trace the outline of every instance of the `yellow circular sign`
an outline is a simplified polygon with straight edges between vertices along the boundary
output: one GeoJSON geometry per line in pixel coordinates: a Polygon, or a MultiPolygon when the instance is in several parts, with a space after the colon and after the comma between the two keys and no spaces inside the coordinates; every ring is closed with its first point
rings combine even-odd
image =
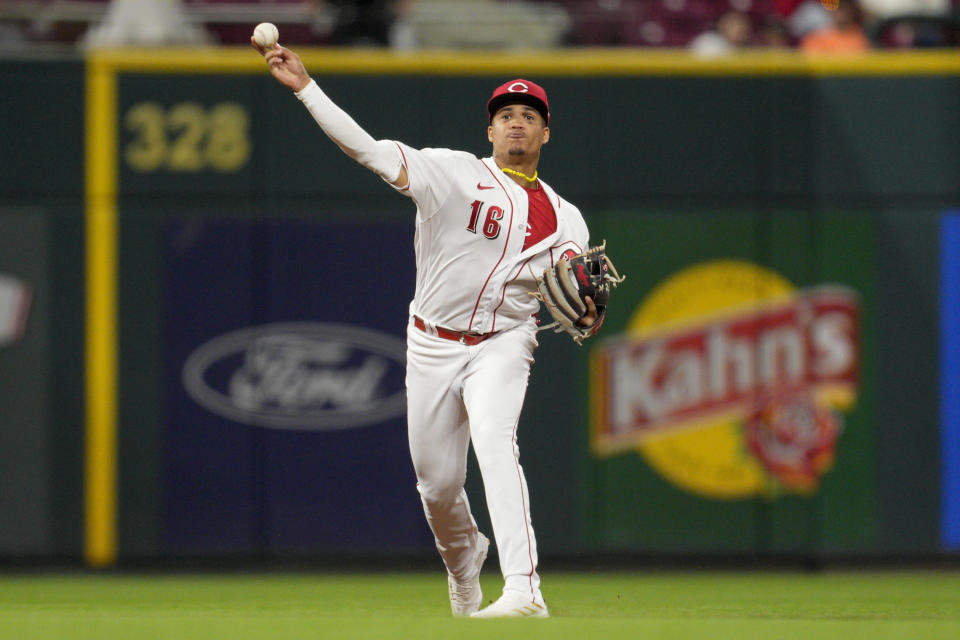
{"type": "MultiPolygon", "coordinates": [[[[680,327],[688,323],[748,307],[762,301],[768,301],[790,297],[796,288],[787,280],[772,270],[745,261],[723,260],[694,265],[675,274],[656,288],[634,313],[628,324],[627,332],[639,338],[655,331],[680,327]]],[[[680,432],[673,431],[645,441],[637,447],[639,452],[652,467],[673,483],[692,492],[714,498],[729,499],[743,498],[760,493],[768,481],[761,464],[745,445],[741,420],[715,420],[708,422],[689,425],[680,432]]]]}

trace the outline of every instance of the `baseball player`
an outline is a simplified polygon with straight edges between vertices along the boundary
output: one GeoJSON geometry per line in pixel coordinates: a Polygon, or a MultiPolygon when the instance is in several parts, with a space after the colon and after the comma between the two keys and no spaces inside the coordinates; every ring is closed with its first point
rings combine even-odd
{"type": "MultiPolygon", "coordinates": [[[[536,277],[563,255],[581,253],[588,245],[588,230],[578,209],[538,178],[537,169],[541,148],[550,138],[548,98],[542,87],[521,78],[496,87],[487,105],[492,156],[480,159],[469,153],[445,149],[414,149],[398,141],[376,140],[331,101],[308,74],[297,54],[279,45],[265,50],[252,42],[265,57],[274,78],[295,92],[327,136],[352,158],[375,173],[417,205],[415,247],[417,274],[407,333],[407,387],[409,446],[426,517],[448,572],[449,594],[453,615],[479,617],[549,617],[537,571],[538,559],[526,481],[518,458],[517,428],[536,343],[538,301],[528,293],[537,290],[536,277]],[[479,576],[490,542],[478,529],[464,490],[468,448],[471,441],[478,461],[505,583],[501,597],[483,610],[479,576]]],[[[599,326],[597,308],[587,299],[588,312],[578,323],[584,327],[599,326]]]]}

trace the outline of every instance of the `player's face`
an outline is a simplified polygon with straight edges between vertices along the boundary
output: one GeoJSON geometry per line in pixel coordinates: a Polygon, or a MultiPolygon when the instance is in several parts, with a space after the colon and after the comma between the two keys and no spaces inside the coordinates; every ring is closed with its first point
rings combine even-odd
{"type": "Polygon", "coordinates": [[[509,157],[519,160],[525,157],[538,155],[541,146],[549,140],[550,131],[540,113],[535,109],[526,105],[516,104],[504,106],[495,113],[488,130],[488,140],[492,143],[494,156],[501,157],[509,157]]]}

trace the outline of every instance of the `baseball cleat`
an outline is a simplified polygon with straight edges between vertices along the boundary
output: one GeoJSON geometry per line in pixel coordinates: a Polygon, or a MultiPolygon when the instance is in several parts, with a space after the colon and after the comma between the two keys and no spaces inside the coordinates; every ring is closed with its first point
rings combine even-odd
{"type": "Polygon", "coordinates": [[[482,566],[487,556],[489,544],[489,539],[482,534],[478,534],[478,547],[475,562],[476,572],[473,577],[462,583],[456,580],[452,575],[448,575],[448,583],[451,608],[453,615],[459,617],[466,617],[478,611],[483,598],[480,583],[480,575],[482,566]]]}
{"type": "Polygon", "coordinates": [[[548,618],[549,614],[545,604],[536,602],[530,596],[507,590],[499,599],[484,609],[471,614],[471,618],[496,618],[519,617],[548,618]]]}

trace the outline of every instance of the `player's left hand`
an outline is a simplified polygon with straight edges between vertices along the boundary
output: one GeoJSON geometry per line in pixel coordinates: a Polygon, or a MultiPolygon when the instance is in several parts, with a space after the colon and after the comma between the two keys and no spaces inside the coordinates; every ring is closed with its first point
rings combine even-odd
{"type": "Polygon", "coordinates": [[[577,324],[584,327],[589,327],[593,325],[599,316],[599,313],[595,304],[591,297],[585,295],[584,299],[587,309],[586,313],[577,321],[577,324]]]}
{"type": "Polygon", "coordinates": [[[578,344],[597,333],[602,325],[611,290],[624,280],[605,253],[605,242],[569,258],[562,258],[544,270],[543,275],[537,279],[537,291],[529,293],[544,304],[554,322],[539,329],[553,328],[555,332],[565,332],[578,344]]]}

